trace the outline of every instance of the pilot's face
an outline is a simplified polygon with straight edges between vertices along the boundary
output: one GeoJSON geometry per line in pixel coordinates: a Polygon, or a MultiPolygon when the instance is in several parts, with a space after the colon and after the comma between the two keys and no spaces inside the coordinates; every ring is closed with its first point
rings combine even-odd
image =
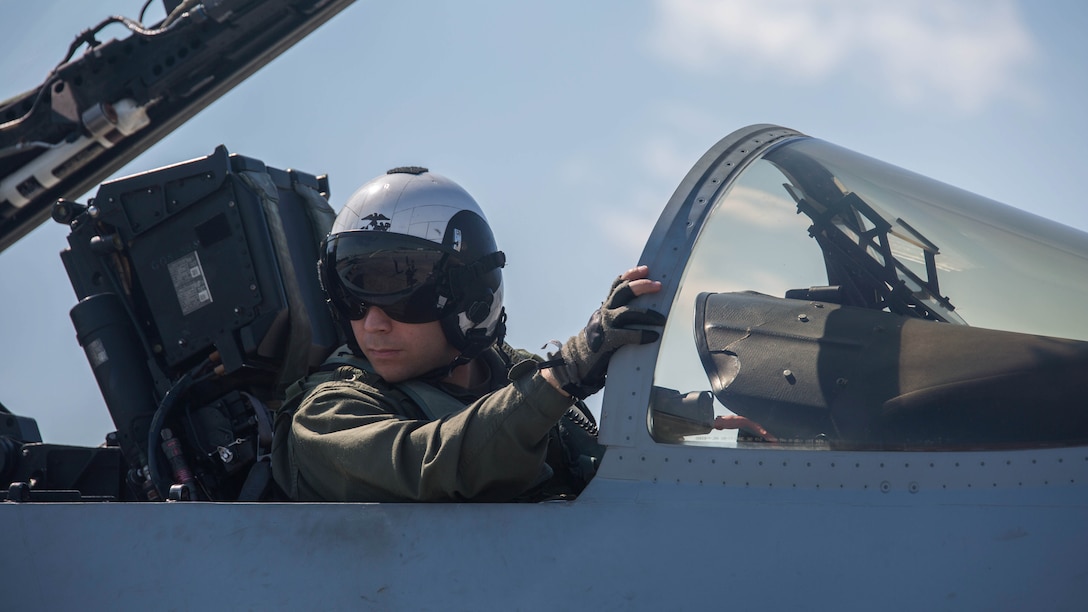
{"type": "Polygon", "coordinates": [[[379,307],[371,306],[363,319],[350,321],[355,338],[367,359],[382,378],[389,382],[399,382],[417,377],[436,368],[448,365],[459,355],[459,351],[449,344],[438,321],[417,324],[401,323],[390,318],[379,307]]]}

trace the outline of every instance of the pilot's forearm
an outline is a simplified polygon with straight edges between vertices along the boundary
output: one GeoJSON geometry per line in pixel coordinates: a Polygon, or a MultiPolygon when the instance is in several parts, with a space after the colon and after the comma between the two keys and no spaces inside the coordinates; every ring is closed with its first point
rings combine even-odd
{"type": "Polygon", "coordinates": [[[550,368],[540,370],[541,377],[558,392],[565,397],[570,397],[570,394],[563,390],[560,383],[556,378],[554,374],[550,368]]]}
{"type": "Polygon", "coordinates": [[[304,402],[294,417],[290,439],[292,461],[308,488],[320,499],[343,501],[432,501],[466,499],[507,499],[524,491],[538,478],[545,454],[547,433],[571,403],[537,374],[525,374],[510,385],[452,415],[435,421],[400,418],[366,385],[341,382],[326,384],[304,402]]]}

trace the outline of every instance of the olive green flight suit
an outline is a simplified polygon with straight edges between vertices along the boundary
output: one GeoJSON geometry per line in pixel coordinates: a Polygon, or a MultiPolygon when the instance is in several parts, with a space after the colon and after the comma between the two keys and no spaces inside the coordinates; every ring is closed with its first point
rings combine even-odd
{"type": "Polygon", "coordinates": [[[417,381],[391,384],[378,377],[366,361],[351,354],[346,345],[334,353],[320,370],[295,384],[276,417],[272,456],[273,478],[290,499],[301,501],[533,501],[578,494],[592,476],[604,449],[596,443],[596,428],[586,407],[557,392],[539,373],[530,353],[493,347],[479,357],[491,372],[489,384],[474,396],[464,397],[464,390],[417,381]]]}

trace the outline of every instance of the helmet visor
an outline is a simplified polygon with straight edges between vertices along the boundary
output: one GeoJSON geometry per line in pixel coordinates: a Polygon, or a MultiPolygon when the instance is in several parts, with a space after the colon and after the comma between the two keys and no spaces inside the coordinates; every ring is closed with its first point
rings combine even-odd
{"type": "Polygon", "coordinates": [[[326,289],[334,306],[351,320],[364,319],[369,307],[376,306],[396,321],[406,323],[424,323],[439,320],[451,305],[441,289],[448,285],[447,272],[450,266],[461,266],[458,255],[436,243],[416,237],[372,231],[353,231],[334,235],[327,238],[323,271],[328,282],[326,289]]]}

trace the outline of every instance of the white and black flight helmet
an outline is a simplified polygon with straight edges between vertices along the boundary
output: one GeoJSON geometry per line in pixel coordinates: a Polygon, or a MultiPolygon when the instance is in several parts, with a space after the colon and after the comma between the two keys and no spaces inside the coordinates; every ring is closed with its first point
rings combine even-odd
{"type": "Polygon", "coordinates": [[[399,167],[362,185],[350,198],[336,218],[324,247],[319,267],[322,284],[335,316],[344,324],[351,348],[359,354],[348,320],[363,318],[370,306],[378,306],[392,319],[407,323],[439,321],[449,342],[462,353],[449,369],[470,360],[496,341],[501,342],[506,332],[501,269],[505,264],[505,255],[497,249],[495,238],[478,203],[457,183],[420,167],[399,167]]]}

